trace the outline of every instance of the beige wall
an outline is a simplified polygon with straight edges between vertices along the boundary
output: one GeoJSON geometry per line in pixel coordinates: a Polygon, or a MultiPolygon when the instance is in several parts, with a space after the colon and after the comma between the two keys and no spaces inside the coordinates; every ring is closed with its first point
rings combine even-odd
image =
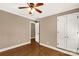
{"type": "Polygon", "coordinates": [[[79,12],[79,8],[77,9],[71,10],[66,12],[58,13],[60,14],[53,15],[39,19],[40,21],[40,42],[47,45],[55,47],[57,47],[57,16],[59,16],[69,14],[76,12],[79,12]]]}
{"type": "Polygon", "coordinates": [[[56,41],[57,43],[57,33],[56,35],[57,31],[57,26],[56,22],[57,24],[56,17],[57,16],[51,16],[43,18],[42,18],[40,22],[40,41],[41,43],[53,46],[56,46],[57,45],[56,41]]]}
{"type": "Polygon", "coordinates": [[[13,14],[11,14],[7,12],[5,12],[0,10],[0,49],[12,46],[17,45],[22,43],[26,43],[29,42],[29,19],[24,18],[13,14]]]}

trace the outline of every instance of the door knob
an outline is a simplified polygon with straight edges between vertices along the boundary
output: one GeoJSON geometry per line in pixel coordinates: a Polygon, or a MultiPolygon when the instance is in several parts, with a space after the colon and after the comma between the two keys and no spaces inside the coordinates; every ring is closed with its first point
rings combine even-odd
{"type": "Polygon", "coordinates": [[[79,16],[77,16],[77,20],[79,17],[79,16]]]}
{"type": "Polygon", "coordinates": [[[77,48],[77,52],[79,49],[79,48],[77,48]]]}

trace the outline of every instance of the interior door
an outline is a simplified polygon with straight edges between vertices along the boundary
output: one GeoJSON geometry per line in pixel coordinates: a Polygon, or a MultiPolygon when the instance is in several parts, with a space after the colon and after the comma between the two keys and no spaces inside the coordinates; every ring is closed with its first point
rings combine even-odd
{"type": "Polygon", "coordinates": [[[35,38],[36,42],[40,43],[39,42],[39,34],[40,36],[39,31],[39,23],[36,23],[35,26],[35,38]]]}
{"type": "Polygon", "coordinates": [[[68,15],[67,16],[67,28],[68,32],[67,36],[68,34],[67,45],[67,50],[68,50],[72,51],[77,52],[77,38],[78,40],[77,31],[77,22],[78,22],[76,14],[70,14],[68,15]]]}
{"type": "Polygon", "coordinates": [[[66,23],[66,18],[68,18],[64,15],[65,16],[61,16],[57,17],[57,47],[61,48],[66,49],[66,43],[67,33],[66,26],[67,28],[66,23]]]}

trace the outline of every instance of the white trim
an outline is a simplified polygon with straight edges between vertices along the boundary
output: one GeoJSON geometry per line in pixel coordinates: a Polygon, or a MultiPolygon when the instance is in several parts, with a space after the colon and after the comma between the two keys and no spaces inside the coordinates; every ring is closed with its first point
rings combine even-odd
{"type": "Polygon", "coordinates": [[[34,21],[30,21],[30,23],[34,23],[35,25],[35,22],[34,21]]]}
{"type": "Polygon", "coordinates": [[[31,43],[29,42],[25,42],[27,43],[23,43],[16,45],[9,47],[1,49],[0,48],[0,52],[6,51],[12,49],[25,45],[31,43]]]}
{"type": "Polygon", "coordinates": [[[79,56],[78,54],[67,51],[54,47],[41,43],[39,44],[49,48],[62,52],[73,56],[79,56]]]}
{"type": "Polygon", "coordinates": [[[35,24],[35,38],[36,42],[40,43],[39,42],[39,34],[40,36],[39,31],[40,33],[39,28],[40,30],[39,26],[39,22],[35,24]]]}

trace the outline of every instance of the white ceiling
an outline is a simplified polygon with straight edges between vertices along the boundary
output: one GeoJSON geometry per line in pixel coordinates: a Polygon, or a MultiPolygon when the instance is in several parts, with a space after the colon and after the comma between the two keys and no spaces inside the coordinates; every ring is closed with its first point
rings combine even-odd
{"type": "Polygon", "coordinates": [[[8,11],[8,12],[19,15],[20,16],[21,16],[31,19],[35,20],[39,18],[41,18],[52,15],[63,12],[77,8],[79,8],[79,3],[45,3],[42,7],[41,5],[38,9],[42,10],[43,13],[40,14],[35,11],[34,11],[32,15],[29,14],[27,9],[21,9],[23,10],[19,9],[18,8],[18,7],[23,6],[27,6],[27,4],[25,3],[0,3],[0,10],[8,11]]]}

